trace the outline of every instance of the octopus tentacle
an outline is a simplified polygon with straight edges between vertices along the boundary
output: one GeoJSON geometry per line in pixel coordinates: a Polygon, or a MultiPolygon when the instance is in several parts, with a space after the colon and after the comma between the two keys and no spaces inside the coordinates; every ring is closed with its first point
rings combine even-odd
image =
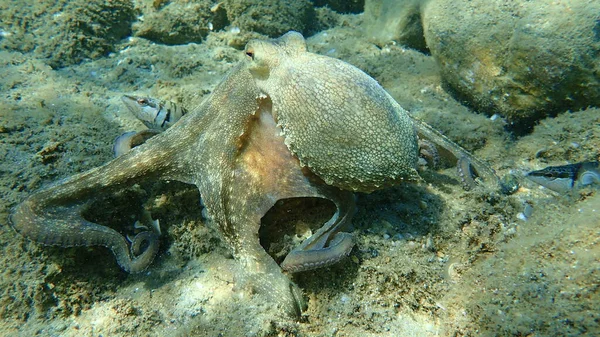
{"type": "Polygon", "coordinates": [[[44,194],[39,194],[27,200],[19,205],[11,216],[11,221],[15,230],[24,236],[34,241],[47,245],[53,245],[65,247],[90,246],[103,246],[108,248],[113,252],[120,267],[127,272],[134,273],[142,272],[152,262],[158,251],[159,245],[158,235],[150,231],[145,231],[138,234],[133,238],[130,250],[125,237],[111,228],[87,221],[79,215],[81,207],[75,207],[71,206],[54,208],[50,211],[43,208],[43,203],[39,200],[44,194]]]}
{"type": "Polygon", "coordinates": [[[494,170],[486,163],[472,155],[466,150],[446,137],[426,123],[411,116],[412,122],[419,136],[432,142],[449,152],[456,158],[458,167],[458,172],[463,182],[463,186],[467,191],[475,186],[475,182],[473,178],[473,172],[471,166],[477,172],[478,176],[484,180],[492,189],[504,191],[501,179],[496,174],[494,170]]]}
{"type": "Polygon", "coordinates": [[[129,151],[133,148],[142,144],[152,137],[160,133],[160,131],[148,129],[137,132],[133,131],[127,132],[123,134],[116,138],[113,147],[113,152],[115,158],[120,156],[129,151]]]}
{"type": "Polygon", "coordinates": [[[419,166],[428,166],[432,169],[436,169],[440,162],[440,157],[438,152],[433,142],[423,139],[418,139],[419,151],[419,166]]]}
{"type": "MultiPolygon", "coordinates": [[[[11,226],[21,235],[40,244],[68,247],[81,246],[104,246],[109,248],[115,256],[120,267],[127,272],[135,273],[143,271],[152,261],[158,251],[159,244],[158,235],[150,231],[144,231],[135,236],[130,247],[125,237],[113,229],[87,220],[81,214],[96,196],[110,192],[145,179],[165,177],[169,171],[169,162],[171,157],[167,152],[153,150],[151,146],[142,146],[102,166],[74,176],[40,191],[32,195],[14,209],[10,217],[11,226]]],[[[154,137],[153,142],[169,142],[165,137],[154,137]]]]}
{"type": "Polygon", "coordinates": [[[469,191],[476,187],[477,185],[475,178],[477,175],[477,173],[473,171],[471,163],[465,156],[458,158],[457,163],[457,172],[460,178],[463,185],[463,190],[469,191]]]}
{"type": "Polygon", "coordinates": [[[315,233],[298,247],[293,250],[289,253],[281,264],[282,269],[293,273],[315,269],[329,266],[338,262],[349,254],[354,245],[351,234],[339,231],[348,224],[355,211],[355,197],[352,193],[345,191],[339,191],[337,195],[327,195],[327,198],[335,202],[337,208],[336,212],[329,221],[325,224],[315,233]]]}

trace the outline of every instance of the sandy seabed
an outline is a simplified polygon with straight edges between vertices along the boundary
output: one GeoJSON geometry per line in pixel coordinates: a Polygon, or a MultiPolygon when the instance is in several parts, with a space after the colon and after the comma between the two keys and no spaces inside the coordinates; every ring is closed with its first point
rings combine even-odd
{"type": "MultiPolygon", "coordinates": [[[[118,268],[111,253],[103,248],[62,249],[41,246],[22,239],[7,226],[8,211],[24,197],[48,183],[105,163],[112,158],[113,139],[123,132],[145,128],[121,105],[120,95],[136,93],[173,100],[193,109],[244,54],[227,43],[234,32],[211,32],[204,43],[179,46],[156,45],[135,37],[125,41],[110,56],[55,70],[27,53],[0,50],[0,159],[0,204],[0,335],[41,336],[359,336],[552,336],[591,336],[600,334],[600,245],[600,196],[595,189],[582,190],[562,197],[522,179],[518,192],[507,197],[481,188],[464,192],[452,166],[422,173],[423,181],[358,196],[358,211],[353,222],[356,245],[349,258],[335,266],[292,276],[308,298],[308,309],[299,320],[286,319],[272,313],[268,303],[261,303],[235,288],[236,265],[216,233],[203,221],[195,187],[173,182],[133,188],[100,203],[92,215],[100,222],[116,226],[130,218],[121,201],[139,198],[160,222],[164,233],[160,254],[145,274],[128,276],[118,268]],[[523,217],[526,208],[534,210],[528,218],[523,217]]],[[[378,80],[402,106],[494,166],[499,175],[513,174],[518,177],[530,170],[597,158],[600,145],[600,113],[597,108],[559,114],[556,118],[542,120],[530,134],[516,138],[506,131],[502,118],[490,118],[464,107],[443,89],[437,65],[431,56],[394,44],[376,46],[363,37],[362,15],[345,15],[339,25],[308,38],[309,50],[350,62],[378,80]]]]}

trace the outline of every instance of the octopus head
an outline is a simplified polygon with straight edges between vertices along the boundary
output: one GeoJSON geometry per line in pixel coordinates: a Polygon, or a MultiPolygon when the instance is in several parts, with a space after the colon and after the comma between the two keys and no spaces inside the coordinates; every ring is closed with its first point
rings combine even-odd
{"type": "Polygon", "coordinates": [[[269,78],[272,70],[278,67],[285,58],[293,57],[301,53],[306,52],[306,42],[303,36],[299,32],[291,31],[276,39],[268,40],[250,40],[245,47],[245,52],[248,64],[248,69],[255,78],[265,80],[269,78]]]}

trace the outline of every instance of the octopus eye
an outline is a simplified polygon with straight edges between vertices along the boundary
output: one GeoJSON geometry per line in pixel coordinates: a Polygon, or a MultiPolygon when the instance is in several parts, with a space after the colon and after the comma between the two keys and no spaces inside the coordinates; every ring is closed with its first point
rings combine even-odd
{"type": "Polygon", "coordinates": [[[147,104],[147,99],[143,98],[138,98],[137,101],[138,104],[143,105],[147,104]]]}
{"type": "Polygon", "coordinates": [[[254,51],[251,49],[250,49],[246,51],[246,55],[250,57],[253,61],[254,59],[254,51]]]}

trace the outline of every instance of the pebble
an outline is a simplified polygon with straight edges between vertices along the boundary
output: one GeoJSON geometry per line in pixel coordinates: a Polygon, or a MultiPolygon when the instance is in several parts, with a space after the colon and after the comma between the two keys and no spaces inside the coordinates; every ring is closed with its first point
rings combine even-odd
{"type": "Polygon", "coordinates": [[[531,216],[533,213],[534,209],[529,203],[525,203],[524,209],[523,211],[523,215],[527,218],[531,217],[531,216]]]}

